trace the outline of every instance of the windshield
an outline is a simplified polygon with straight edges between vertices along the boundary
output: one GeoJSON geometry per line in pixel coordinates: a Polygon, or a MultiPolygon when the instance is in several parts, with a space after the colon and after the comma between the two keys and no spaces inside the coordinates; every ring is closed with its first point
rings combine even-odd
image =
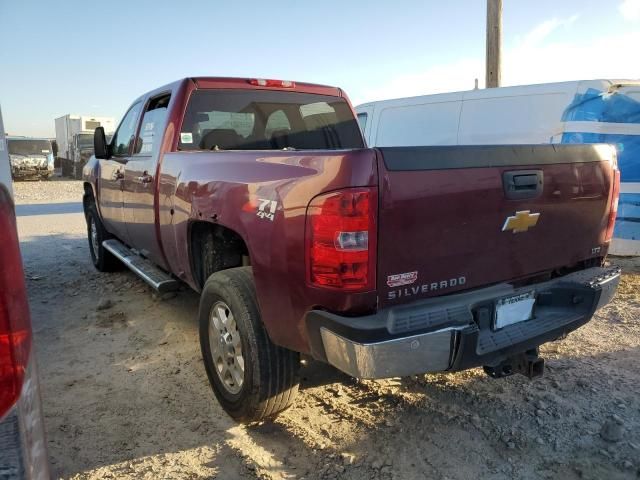
{"type": "Polygon", "coordinates": [[[181,150],[296,149],[339,149],[362,148],[363,142],[358,125],[348,104],[343,98],[338,97],[268,90],[200,90],[194,92],[189,101],[181,131],[179,146],[181,150]]]}
{"type": "Polygon", "coordinates": [[[18,155],[46,155],[50,153],[52,149],[50,141],[46,140],[15,139],[14,139],[7,139],[9,154],[18,155]]]}
{"type": "Polygon", "coordinates": [[[77,142],[78,148],[82,149],[89,148],[93,148],[94,146],[93,141],[94,135],[92,134],[79,134],[77,140],[77,142]]]}

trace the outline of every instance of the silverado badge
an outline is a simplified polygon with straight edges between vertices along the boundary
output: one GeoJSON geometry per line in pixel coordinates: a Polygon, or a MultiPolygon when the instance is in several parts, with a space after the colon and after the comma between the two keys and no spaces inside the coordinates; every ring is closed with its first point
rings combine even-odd
{"type": "Polygon", "coordinates": [[[536,225],[540,217],[540,213],[532,213],[528,210],[524,211],[520,211],[516,212],[515,216],[511,216],[507,217],[501,231],[512,230],[514,234],[517,233],[526,232],[530,228],[536,225]]]}

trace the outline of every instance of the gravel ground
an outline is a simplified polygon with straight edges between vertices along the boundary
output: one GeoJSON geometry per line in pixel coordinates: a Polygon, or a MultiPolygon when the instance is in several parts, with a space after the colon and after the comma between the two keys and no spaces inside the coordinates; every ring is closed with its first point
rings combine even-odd
{"type": "Polygon", "coordinates": [[[19,204],[75,202],[81,202],[83,191],[82,182],[73,180],[69,180],[58,177],[54,177],[48,181],[33,181],[13,182],[15,203],[19,204]]]}
{"type": "Polygon", "coordinates": [[[81,183],[73,181],[23,182],[15,185],[19,227],[29,289],[52,465],[59,478],[202,479],[331,479],[514,478],[613,479],[640,478],[640,323],[640,262],[612,258],[626,269],[616,300],[598,314],[593,321],[564,340],[547,344],[541,351],[547,362],[545,376],[532,382],[520,375],[492,381],[479,370],[378,381],[357,381],[317,362],[305,361],[301,393],[295,405],[274,422],[248,427],[232,423],[215,401],[202,366],[196,324],[198,296],[187,290],[161,301],[129,271],[101,275],[90,264],[81,207],[81,183]],[[113,303],[108,309],[96,308],[104,298],[113,303]],[[58,203],[28,207],[45,202],[58,203]]]}

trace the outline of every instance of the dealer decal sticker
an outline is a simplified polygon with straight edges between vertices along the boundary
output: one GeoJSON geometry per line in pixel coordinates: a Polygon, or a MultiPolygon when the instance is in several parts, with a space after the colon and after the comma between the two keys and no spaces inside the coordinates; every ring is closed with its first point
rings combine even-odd
{"type": "Polygon", "coordinates": [[[413,271],[415,272],[410,272],[398,274],[390,275],[387,278],[387,285],[390,287],[394,287],[412,284],[417,281],[418,275],[418,271],[413,271]]]}

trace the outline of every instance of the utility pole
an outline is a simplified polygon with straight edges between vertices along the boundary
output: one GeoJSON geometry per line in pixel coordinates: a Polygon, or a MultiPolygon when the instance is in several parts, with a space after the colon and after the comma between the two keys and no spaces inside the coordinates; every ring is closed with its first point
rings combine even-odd
{"type": "Polygon", "coordinates": [[[501,83],[501,53],[502,31],[502,0],[487,0],[486,40],[486,88],[490,88],[499,87],[501,83]]]}

